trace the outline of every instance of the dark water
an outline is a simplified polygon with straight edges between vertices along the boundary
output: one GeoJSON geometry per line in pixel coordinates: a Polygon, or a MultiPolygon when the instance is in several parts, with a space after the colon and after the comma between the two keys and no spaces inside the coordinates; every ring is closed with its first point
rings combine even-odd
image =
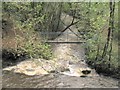
{"type": "Polygon", "coordinates": [[[98,76],[84,77],[74,77],[58,74],[41,75],[37,76],[28,76],[21,74],[16,74],[11,72],[5,71],[3,73],[3,81],[2,79],[3,83],[3,88],[91,88],[89,87],[94,88],[117,88],[118,86],[118,81],[110,78],[108,77],[101,76],[97,77],[98,76]]]}
{"type": "Polygon", "coordinates": [[[56,87],[56,84],[59,83],[54,75],[47,75],[43,76],[45,75],[35,76],[28,76],[20,74],[16,74],[11,72],[5,72],[7,71],[3,72],[3,87],[12,88],[34,88],[49,87],[56,87]]]}

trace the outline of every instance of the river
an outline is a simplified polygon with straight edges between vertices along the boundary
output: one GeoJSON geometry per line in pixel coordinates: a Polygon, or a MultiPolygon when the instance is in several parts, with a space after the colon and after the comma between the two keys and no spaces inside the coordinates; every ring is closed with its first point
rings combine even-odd
{"type": "MultiPolygon", "coordinates": [[[[22,74],[11,72],[13,71],[3,71],[2,78],[2,87],[5,88],[118,88],[118,80],[112,78],[107,76],[108,77],[101,75],[97,74],[94,69],[91,69],[91,74],[85,77],[81,77],[71,76],[59,73],[51,73],[47,75],[38,75],[30,76],[22,74]]],[[[85,52],[83,47],[84,45],[84,43],[75,43],[69,44],[71,43],[58,43],[56,44],[51,44],[53,48],[53,53],[57,61],[58,64],[59,62],[59,65],[64,66],[64,61],[73,61],[77,63],[77,65],[79,61],[79,68],[85,69],[85,67],[88,67],[86,63],[83,61],[81,60],[85,60],[85,52]],[[80,64],[84,62],[84,66],[81,65],[83,64],[80,64]]],[[[74,34],[69,29],[64,32],[64,33],[54,40],[54,41],[58,40],[63,42],[63,41],[67,42],[68,41],[77,41],[80,39],[74,34]]],[[[72,18],[68,15],[67,16],[65,24],[71,21],[72,18]],[[70,20],[70,21],[66,21],[68,20],[70,20]]],[[[77,29],[73,26],[71,28],[77,35],[77,29]]]]}

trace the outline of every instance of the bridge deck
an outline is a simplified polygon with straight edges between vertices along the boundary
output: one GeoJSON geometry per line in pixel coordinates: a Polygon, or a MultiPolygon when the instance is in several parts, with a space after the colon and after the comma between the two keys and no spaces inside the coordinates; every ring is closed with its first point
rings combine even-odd
{"type": "Polygon", "coordinates": [[[50,43],[85,43],[87,41],[54,41],[48,40],[50,41],[43,41],[41,42],[50,43]]]}

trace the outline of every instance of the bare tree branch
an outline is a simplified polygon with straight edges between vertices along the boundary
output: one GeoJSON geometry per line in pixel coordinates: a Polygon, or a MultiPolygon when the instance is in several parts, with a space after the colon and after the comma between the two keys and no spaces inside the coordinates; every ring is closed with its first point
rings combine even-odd
{"type": "Polygon", "coordinates": [[[74,22],[72,21],[70,25],[69,25],[64,29],[62,30],[60,34],[58,34],[59,37],[62,33],[73,25],[77,24],[79,21],[74,22]]]}
{"type": "MultiPolygon", "coordinates": [[[[73,31],[69,26],[68,28],[69,30],[74,33],[77,37],[82,38],[74,32],[73,31]]],[[[65,25],[66,26],[64,22],[60,21],[65,25]]]]}

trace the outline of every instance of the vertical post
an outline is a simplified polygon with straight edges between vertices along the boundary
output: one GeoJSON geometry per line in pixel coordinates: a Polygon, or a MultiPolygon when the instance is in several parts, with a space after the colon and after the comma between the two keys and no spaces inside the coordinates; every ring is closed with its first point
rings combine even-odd
{"type": "Polygon", "coordinates": [[[112,46],[113,38],[114,26],[114,12],[115,6],[115,2],[110,2],[110,11],[111,11],[110,15],[111,13],[110,17],[111,15],[110,19],[110,23],[111,35],[110,39],[111,39],[110,45],[109,58],[109,63],[108,67],[110,68],[110,64],[112,52],[112,46]]]}
{"type": "Polygon", "coordinates": [[[0,2],[0,90],[2,89],[2,2],[0,2]]]}

